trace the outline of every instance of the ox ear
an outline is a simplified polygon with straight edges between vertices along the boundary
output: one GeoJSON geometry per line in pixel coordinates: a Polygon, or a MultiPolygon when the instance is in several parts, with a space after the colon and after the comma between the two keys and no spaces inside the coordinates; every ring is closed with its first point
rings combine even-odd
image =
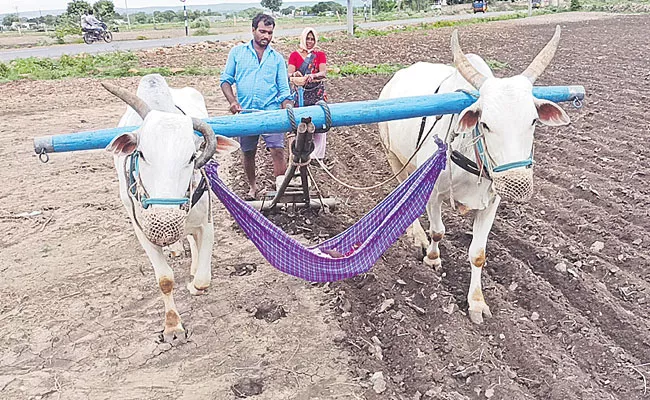
{"type": "Polygon", "coordinates": [[[238,141],[219,135],[215,135],[217,140],[216,154],[228,154],[233,152],[239,149],[240,145],[238,141]]]}
{"type": "Polygon", "coordinates": [[[481,113],[480,107],[475,102],[473,105],[467,108],[460,113],[458,122],[456,128],[456,133],[466,133],[471,132],[479,121],[481,113]]]}
{"type": "Polygon", "coordinates": [[[105,149],[115,155],[129,155],[133,153],[136,149],[138,144],[138,138],[136,132],[129,132],[120,135],[114,138],[105,149]]]}
{"type": "Polygon", "coordinates": [[[563,109],[556,104],[550,101],[535,98],[534,102],[538,112],[539,120],[542,124],[550,126],[559,126],[568,125],[570,122],[570,118],[563,109]]]}

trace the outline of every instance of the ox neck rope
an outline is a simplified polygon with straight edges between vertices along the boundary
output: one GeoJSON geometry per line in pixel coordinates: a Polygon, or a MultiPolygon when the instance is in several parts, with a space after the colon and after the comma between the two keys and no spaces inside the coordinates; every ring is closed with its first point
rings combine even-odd
{"type": "Polygon", "coordinates": [[[376,261],[402,234],[411,223],[423,213],[439,174],[445,168],[447,146],[438,139],[438,151],[359,221],[340,234],[316,246],[307,247],[288,235],[231,191],[217,175],[218,164],[213,161],[205,165],[206,175],[212,189],[245,233],[271,265],[283,272],[311,282],[328,282],[344,279],[366,272],[376,261]]]}

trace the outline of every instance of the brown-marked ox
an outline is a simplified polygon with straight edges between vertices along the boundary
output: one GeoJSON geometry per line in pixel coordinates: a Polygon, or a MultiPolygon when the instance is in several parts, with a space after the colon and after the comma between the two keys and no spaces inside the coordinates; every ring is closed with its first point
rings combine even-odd
{"type": "Polygon", "coordinates": [[[420,118],[380,123],[379,128],[381,140],[386,150],[389,163],[395,173],[399,172],[416,150],[417,144],[426,137],[421,149],[401,173],[400,180],[419,166],[436,151],[435,136],[450,144],[448,161],[454,149],[464,157],[452,157],[475,163],[477,175],[451,162],[439,177],[427,206],[431,243],[417,219],[408,232],[425,252],[424,263],[439,269],[441,262],[439,244],[446,232],[441,215],[441,206],[444,200],[454,204],[462,211],[476,210],[473,225],[473,237],[468,251],[471,268],[471,280],[467,297],[472,322],[479,323],[492,315],[481,290],[481,272],[486,263],[486,244],[501,198],[518,201],[528,200],[532,194],[533,173],[532,162],[535,126],[539,123],[550,126],[568,125],[570,121],[566,113],[555,103],[535,98],[532,93],[533,84],[549,64],[559,44],[560,30],[559,25],[553,37],[522,74],[505,78],[496,78],[487,64],[481,57],[471,54],[465,55],[459,46],[457,30],[452,33],[451,46],[455,67],[441,64],[418,63],[396,73],[381,91],[380,99],[385,99],[453,92],[478,90],[480,95],[475,103],[458,114],[446,115],[441,118],[427,118],[423,127],[420,118]]]}
{"type": "Polygon", "coordinates": [[[174,244],[186,236],[190,244],[191,254],[191,281],[186,285],[193,295],[204,293],[211,281],[211,261],[214,242],[214,232],[211,210],[210,191],[197,190],[201,177],[200,168],[217,153],[229,153],[239,148],[238,142],[214,134],[210,126],[200,119],[208,117],[203,96],[193,88],[174,89],[169,87],[162,76],[153,74],[142,77],[136,95],[111,84],[104,84],[105,88],[128,104],[128,108],[117,126],[140,126],[136,131],[122,134],[114,138],[106,149],[113,154],[119,182],[120,196],[130,218],[136,235],[152,264],[157,283],[161,291],[165,309],[163,340],[186,339],[186,332],[174,302],[174,274],[163,252],[163,247],[174,244]],[[195,134],[195,130],[201,133],[202,137],[195,134]]]}

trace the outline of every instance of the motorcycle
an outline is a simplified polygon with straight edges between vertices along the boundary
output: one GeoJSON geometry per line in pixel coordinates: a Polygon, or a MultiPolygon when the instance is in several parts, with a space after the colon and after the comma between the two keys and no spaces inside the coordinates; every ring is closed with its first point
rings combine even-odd
{"type": "Polygon", "coordinates": [[[83,34],[83,39],[86,44],[91,44],[97,41],[104,41],[109,44],[113,38],[112,34],[107,28],[106,24],[102,23],[100,25],[102,29],[85,30],[83,34]]]}

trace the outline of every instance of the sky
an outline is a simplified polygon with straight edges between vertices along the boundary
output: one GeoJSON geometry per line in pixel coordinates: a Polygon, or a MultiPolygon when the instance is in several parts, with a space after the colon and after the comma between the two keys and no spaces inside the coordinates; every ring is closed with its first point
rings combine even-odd
{"type": "MultiPolygon", "coordinates": [[[[12,13],[16,13],[16,7],[18,7],[18,12],[25,11],[51,10],[64,9],[67,7],[69,0],[0,0],[0,14],[12,13]]],[[[126,2],[129,8],[134,8],[156,6],[181,6],[183,3],[179,0],[114,0],[115,8],[125,8],[126,2]]],[[[186,0],[186,4],[189,8],[192,5],[203,5],[225,3],[255,3],[255,0],[186,0]]],[[[85,0],[92,4],[95,0],[85,0]]]]}

